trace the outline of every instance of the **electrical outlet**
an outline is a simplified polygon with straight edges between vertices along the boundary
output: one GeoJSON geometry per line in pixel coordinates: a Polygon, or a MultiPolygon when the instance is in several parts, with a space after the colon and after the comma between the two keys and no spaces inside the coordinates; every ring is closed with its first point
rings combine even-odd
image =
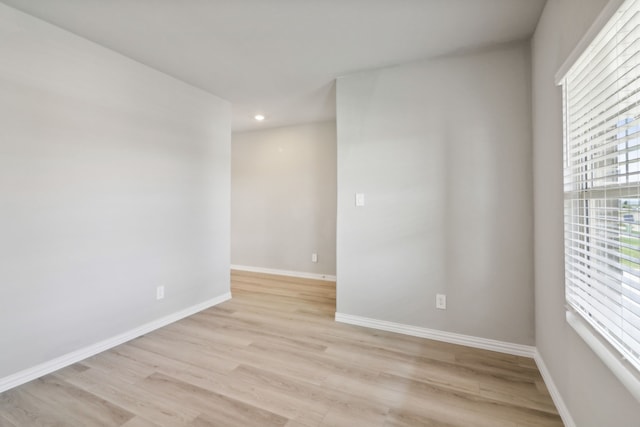
{"type": "Polygon", "coordinates": [[[446,310],[446,295],[444,294],[437,294],[436,297],[436,308],[439,309],[446,310]]]}
{"type": "Polygon", "coordinates": [[[157,300],[159,300],[163,299],[165,295],[164,290],[165,292],[164,286],[158,286],[156,290],[156,296],[157,300]]]}
{"type": "Polygon", "coordinates": [[[318,258],[317,253],[312,253],[311,260],[313,263],[317,263],[318,262],[318,258]]]}

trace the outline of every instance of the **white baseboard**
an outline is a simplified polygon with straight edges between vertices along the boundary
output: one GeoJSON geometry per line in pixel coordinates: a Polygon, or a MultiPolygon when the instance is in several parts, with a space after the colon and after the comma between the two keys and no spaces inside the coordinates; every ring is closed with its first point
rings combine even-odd
{"type": "Polygon", "coordinates": [[[558,412],[561,417],[565,427],[577,427],[559,391],[556,386],[550,373],[539,351],[536,348],[534,359],[539,370],[547,387],[558,412]]]}
{"type": "Polygon", "coordinates": [[[426,328],[374,319],[335,312],[335,320],[339,322],[345,323],[398,333],[461,345],[514,355],[534,358],[536,348],[532,346],[511,343],[495,340],[465,335],[426,328]]]}
{"type": "Polygon", "coordinates": [[[336,282],[336,275],[321,274],[302,272],[284,270],[238,265],[233,265],[232,263],[231,268],[233,270],[260,273],[293,277],[320,280],[336,282]]]}
{"type": "Polygon", "coordinates": [[[80,349],[59,357],[0,379],[0,393],[80,361],[155,330],[206,309],[231,299],[231,293],[229,292],[222,295],[148,323],[136,328],[84,348],[80,349]]]}

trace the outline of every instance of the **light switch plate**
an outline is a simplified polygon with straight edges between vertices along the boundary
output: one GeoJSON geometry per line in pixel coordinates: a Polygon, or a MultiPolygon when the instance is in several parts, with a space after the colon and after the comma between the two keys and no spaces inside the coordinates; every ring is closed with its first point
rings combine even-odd
{"type": "Polygon", "coordinates": [[[365,205],[365,197],[364,193],[356,193],[355,196],[355,203],[356,207],[361,207],[365,205]]]}

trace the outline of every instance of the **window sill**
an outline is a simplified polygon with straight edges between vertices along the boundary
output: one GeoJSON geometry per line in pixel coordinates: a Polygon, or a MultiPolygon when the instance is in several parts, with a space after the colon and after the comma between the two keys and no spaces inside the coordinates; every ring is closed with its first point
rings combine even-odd
{"type": "Polygon", "coordinates": [[[570,310],[566,312],[566,320],[576,332],[587,344],[613,373],[635,398],[640,402],[640,374],[636,373],[635,368],[625,361],[622,357],[610,344],[606,343],[580,315],[570,310]]]}

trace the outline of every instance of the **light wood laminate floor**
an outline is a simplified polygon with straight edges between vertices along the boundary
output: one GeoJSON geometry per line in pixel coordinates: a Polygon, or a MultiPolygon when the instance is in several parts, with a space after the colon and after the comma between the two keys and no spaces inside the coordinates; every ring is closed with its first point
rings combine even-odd
{"type": "Polygon", "coordinates": [[[233,299],[32,382],[0,394],[0,427],[49,426],[199,427],[204,426],[367,426],[487,426],[563,426],[533,360],[349,325],[334,322],[335,283],[250,273],[232,272],[233,299]]]}

